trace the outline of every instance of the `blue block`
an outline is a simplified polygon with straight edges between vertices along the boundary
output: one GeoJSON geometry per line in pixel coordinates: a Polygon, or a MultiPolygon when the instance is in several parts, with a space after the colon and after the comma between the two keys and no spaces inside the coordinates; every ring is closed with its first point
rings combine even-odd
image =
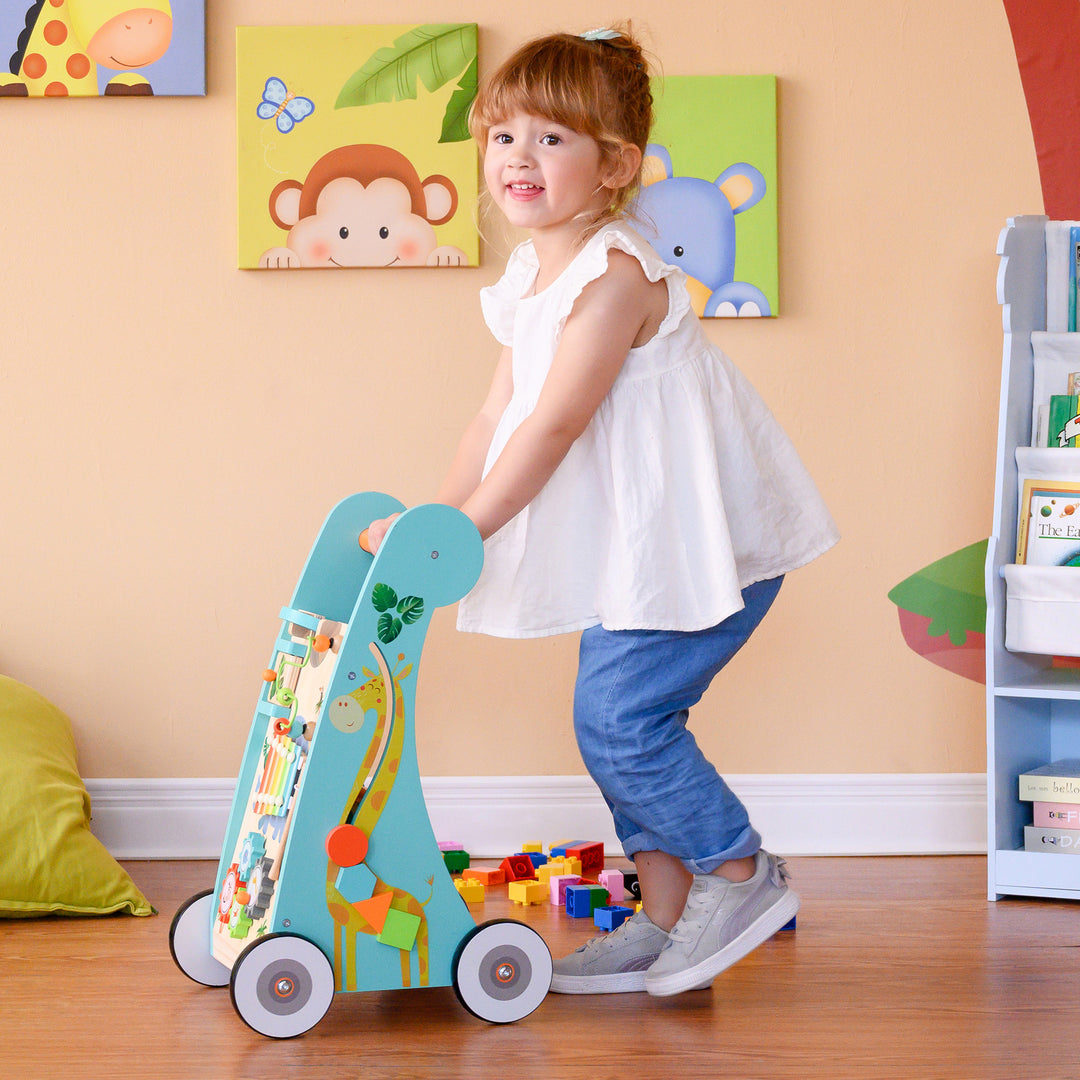
{"type": "Polygon", "coordinates": [[[594,922],[597,927],[603,930],[612,931],[616,929],[624,922],[632,916],[633,912],[630,908],[619,905],[611,905],[597,908],[594,913],[594,922]]]}
{"type": "Polygon", "coordinates": [[[568,915],[577,918],[589,918],[593,913],[593,891],[591,887],[577,885],[566,888],[566,910],[568,915]]]}
{"type": "Polygon", "coordinates": [[[529,858],[532,863],[534,869],[546,864],[549,858],[540,852],[528,852],[526,853],[518,852],[515,857],[523,856],[529,858]]]}

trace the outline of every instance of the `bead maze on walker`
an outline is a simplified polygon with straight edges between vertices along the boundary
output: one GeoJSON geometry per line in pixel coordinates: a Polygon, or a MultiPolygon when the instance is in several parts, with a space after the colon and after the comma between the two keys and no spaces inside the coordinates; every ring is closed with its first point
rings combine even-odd
{"type": "Polygon", "coordinates": [[[482,544],[473,524],[454,508],[434,504],[407,510],[389,496],[366,492],[346,499],[331,511],[315,543],[281,624],[244,753],[214,888],[191,898],[177,913],[170,932],[170,947],[180,970],[204,986],[229,986],[234,1006],[245,1023],[266,1036],[290,1037],[308,1030],[322,1019],[336,992],[452,985],[465,1008],[491,1023],[519,1020],[538,1006],[551,986],[551,956],[537,932],[508,919],[475,926],[437,845],[424,804],[416,756],[414,720],[416,673],[432,610],[456,602],[473,586],[482,565],[482,544]],[[401,511],[375,557],[360,548],[357,537],[371,521],[401,511]]]}

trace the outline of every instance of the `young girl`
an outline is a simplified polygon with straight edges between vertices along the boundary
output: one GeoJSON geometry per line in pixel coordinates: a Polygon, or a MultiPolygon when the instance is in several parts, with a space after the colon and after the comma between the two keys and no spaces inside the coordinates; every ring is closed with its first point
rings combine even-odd
{"type": "MultiPolygon", "coordinates": [[[[638,872],[644,908],[625,924],[556,962],[552,990],[567,993],[647,992],[664,996],[703,986],[790,921],[800,905],[778,858],[763,851],[745,809],[701,752],[686,726],[688,710],[751,634],[775,598],[784,574],[821,554],[837,540],[835,526],[790,443],[756,392],[699,328],[681,270],[666,263],[628,223],[652,120],[650,81],[642,50],[626,29],[546,36],[524,46],[487,81],[472,107],[471,130],[483,150],[486,187],[495,206],[531,238],[512,253],[503,279],[480,294],[485,320],[503,348],[486,401],[467,429],[437,498],[469,515],[485,540],[485,565],[476,587],[459,605],[458,628],[514,638],[582,631],[574,710],[575,729],[583,760],[611,808],[617,834],[638,872]]],[[[374,550],[392,522],[373,522],[368,540],[374,550]]]]}

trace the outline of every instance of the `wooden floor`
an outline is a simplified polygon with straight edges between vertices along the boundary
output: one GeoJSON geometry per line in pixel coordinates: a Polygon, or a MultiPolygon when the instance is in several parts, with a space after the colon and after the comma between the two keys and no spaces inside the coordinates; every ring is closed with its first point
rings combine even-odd
{"type": "MultiPolygon", "coordinates": [[[[0,968],[4,1020],[0,1059],[1,1080],[89,1080],[138,1077],[155,1080],[308,1078],[354,1080],[499,1078],[537,1080],[669,1080],[698,1077],[801,1080],[859,1078],[1075,1080],[1080,1074],[1080,906],[1051,900],[985,900],[985,860],[973,857],[789,859],[803,903],[796,932],[783,932],[717,979],[712,989],[663,1000],[637,994],[588,997],[549,996],[535,1013],[515,1025],[489,1026],[467,1014],[449,988],[338,995],[322,1023],[297,1040],[270,1040],[253,1033],[232,1010],[228,990],[201,988],[175,968],[167,946],[171,917],[182,900],[213,884],[213,863],[141,862],[124,864],[160,912],[157,917],[0,921],[0,968]]],[[[547,905],[523,910],[509,904],[503,887],[476,910],[478,921],[510,914],[539,929],[557,957],[592,935],[588,926],[547,905]]]]}

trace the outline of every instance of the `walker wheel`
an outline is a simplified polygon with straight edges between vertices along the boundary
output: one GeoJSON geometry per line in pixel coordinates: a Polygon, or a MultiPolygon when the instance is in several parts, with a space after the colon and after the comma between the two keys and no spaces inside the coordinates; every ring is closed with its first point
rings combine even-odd
{"type": "Polygon", "coordinates": [[[276,1038],[290,1038],[308,1031],[322,1019],[332,1002],[335,986],[333,967],[321,949],[307,939],[287,933],[275,933],[260,938],[245,949],[234,965],[230,982],[230,995],[235,1009],[245,1023],[261,1034],[276,1038]]]}
{"type": "Polygon", "coordinates": [[[221,987],[229,983],[231,970],[213,957],[211,940],[212,922],[216,913],[216,890],[209,889],[192,896],[177,911],[170,926],[169,937],[170,951],[175,962],[182,972],[194,981],[206,986],[221,987]]]}
{"type": "Polygon", "coordinates": [[[452,963],[453,988],[461,1004],[476,1017],[492,1023],[508,1023],[522,1019],[537,1008],[549,991],[552,977],[552,960],[550,952],[539,933],[514,920],[494,920],[476,927],[459,944],[452,963]]]}

